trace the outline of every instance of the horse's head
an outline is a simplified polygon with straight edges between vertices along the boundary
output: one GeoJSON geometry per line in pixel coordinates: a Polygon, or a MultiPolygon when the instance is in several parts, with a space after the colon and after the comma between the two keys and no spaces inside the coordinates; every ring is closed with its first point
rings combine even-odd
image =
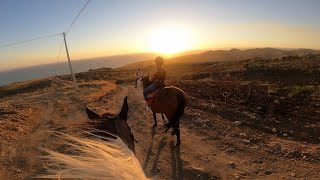
{"type": "Polygon", "coordinates": [[[94,124],[96,128],[102,131],[106,131],[109,133],[115,134],[119,136],[132,151],[135,152],[134,143],[135,140],[130,128],[127,122],[129,106],[128,105],[127,97],[125,97],[123,103],[120,113],[116,116],[115,116],[111,114],[105,114],[101,116],[88,108],[86,108],[86,111],[88,115],[89,119],[96,120],[91,124],[94,124]]]}
{"type": "Polygon", "coordinates": [[[150,84],[149,73],[147,76],[143,76],[142,79],[143,85],[143,89],[147,88],[150,84]]]}

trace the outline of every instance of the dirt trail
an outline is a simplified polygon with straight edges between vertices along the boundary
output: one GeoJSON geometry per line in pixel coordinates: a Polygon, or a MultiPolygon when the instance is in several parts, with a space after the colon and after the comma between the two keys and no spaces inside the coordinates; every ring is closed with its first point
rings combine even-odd
{"type": "Polygon", "coordinates": [[[210,169],[205,170],[206,166],[203,166],[204,163],[208,163],[209,159],[213,152],[212,148],[204,147],[200,140],[203,138],[191,132],[187,127],[181,127],[182,140],[182,144],[179,148],[175,146],[176,141],[176,137],[168,134],[163,134],[159,129],[167,120],[163,121],[160,115],[157,116],[158,123],[158,127],[152,129],[153,120],[152,113],[146,110],[142,95],[142,90],[133,88],[132,86],[128,86],[129,98],[129,104],[130,112],[128,122],[130,124],[134,134],[139,143],[136,146],[137,156],[147,176],[153,179],[206,179],[215,178],[214,174],[210,173],[210,169]]]}
{"type": "Polygon", "coordinates": [[[259,144],[255,144],[251,142],[247,142],[243,137],[236,137],[232,136],[232,132],[248,132],[247,128],[235,125],[233,122],[226,121],[217,115],[208,113],[200,110],[187,107],[185,114],[181,120],[181,137],[182,143],[180,147],[175,147],[176,137],[169,134],[163,134],[158,128],[164,124],[159,114],[157,117],[159,123],[157,128],[152,128],[153,120],[152,113],[146,110],[142,95],[142,90],[133,88],[133,86],[125,86],[128,92],[130,113],[128,121],[135,136],[139,143],[136,146],[137,156],[147,176],[153,179],[260,179],[291,179],[307,177],[311,178],[320,178],[319,171],[319,166],[316,161],[305,161],[300,159],[289,158],[273,152],[274,148],[278,148],[279,143],[283,150],[287,146],[294,148],[303,148],[307,151],[311,149],[319,149],[318,145],[310,145],[307,149],[305,145],[297,142],[286,141],[270,135],[261,133],[244,135],[245,136],[261,137],[270,140],[259,144]]]}

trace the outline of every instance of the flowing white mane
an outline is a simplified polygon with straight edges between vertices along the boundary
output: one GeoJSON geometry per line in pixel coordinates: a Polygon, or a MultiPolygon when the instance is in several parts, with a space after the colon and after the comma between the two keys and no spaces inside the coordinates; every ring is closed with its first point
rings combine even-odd
{"type": "Polygon", "coordinates": [[[64,141],[63,143],[70,147],[73,152],[72,155],[57,152],[46,149],[42,149],[49,154],[43,157],[48,161],[48,175],[41,176],[40,178],[54,178],[61,179],[68,178],[91,179],[138,179],[140,180],[147,179],[141,167],[139,162],[132,151],[129,149],[119,137],[115,136],[116,139],[108,138],[103,138],[95,136],[92,138],[84,138],[76,137],[65,134],[58,133],[57,135],[64,141]]]}

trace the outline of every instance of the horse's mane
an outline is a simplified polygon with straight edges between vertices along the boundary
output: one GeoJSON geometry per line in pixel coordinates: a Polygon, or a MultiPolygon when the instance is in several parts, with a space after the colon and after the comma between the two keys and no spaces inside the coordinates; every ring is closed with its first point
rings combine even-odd
{"type": "Polygon", "coordinates": [[[147,179],[141,167],[139,162],[133,153],[124,143],[119,137],[114,135],[115,139],[111,138],[103,138],[92,135],[92,138],[76,137],[60,133],[56,133],[67,147],[71,148],[67,150],[73,154],[62,153],[53,151],[46,149],[42,149],[48,154],[42,157],[49,163],[47,168],[48,174],[39,176],[36,178],[68,178],[91,179],[147,179]]]}

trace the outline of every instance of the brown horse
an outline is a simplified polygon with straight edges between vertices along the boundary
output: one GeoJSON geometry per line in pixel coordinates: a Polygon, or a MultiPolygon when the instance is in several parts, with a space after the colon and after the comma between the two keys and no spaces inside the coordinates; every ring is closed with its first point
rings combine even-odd
{"type": "MultiPolygon", "coordinates": [[[[153,99],[153,101],[151,105],[151,109],[154,115],[155,124],[156,124],[155,113],[160,113],[164,114],[167,118],[169,122],[163,126],[165,129],[166,133],[169,129],[173,128],[172,135],[176,134],[177,138],[177,142],[176,144],[177,146],[181,144],[180,136],[179,121],[182,116],[184,113],[185,108],[187,104],[188,98],[187,94],[182,90],[178,88],[173,86],[168,86],[170,87],[165,87],[159,90],[158,91],[155,95],[153,99]]],[[[143,84],[143,89],[147,88],[147,87],[153,83],[149,80],[149,76],[146,76],[142,78],[143,84]]]]}
{"type": "Polygon", "coordinates": [[[112,138],[108,133],[114,134],[120,137],[132,152],[135,152],[134,142],[136,142],[129,126],[127,122],[128,107],[127,98],[126,96],[125,98],[120,112],[117,116],[110,114],[106,114],[100,115],[93,111],[87,107],[86,106],[86,111],[88,116],[91,121],[89,121],[89,124],[95,129],[101,130],[97,132],[91,132],[94,134],[101,136],[106,136],[112,138]],[[106,133],[103,132],[108,132],[106,133]]]}

